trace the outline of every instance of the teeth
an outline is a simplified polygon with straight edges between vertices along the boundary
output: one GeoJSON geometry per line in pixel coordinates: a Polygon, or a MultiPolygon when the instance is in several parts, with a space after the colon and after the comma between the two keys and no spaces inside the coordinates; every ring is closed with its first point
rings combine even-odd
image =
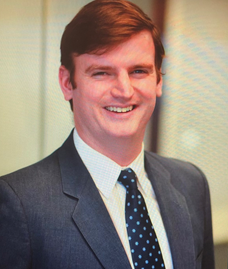
{"type": "Polygon", "coordinates": [[[119,113],[125,113],[130,111],[133,110],[133,106],[125,107],[126,108],[114,107],[109,106],[111,107],[106,107],[107,110],[113,112],[111,111],[119,113]]]}

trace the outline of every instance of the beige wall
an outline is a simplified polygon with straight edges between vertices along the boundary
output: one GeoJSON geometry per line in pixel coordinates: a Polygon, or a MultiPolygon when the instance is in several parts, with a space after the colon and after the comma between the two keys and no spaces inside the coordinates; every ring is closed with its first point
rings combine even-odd
{"type": "Polygon", "coordinates": [[[0,90],[1,94],[0,103],[0,125],[1,129],[0,136],[0,176],[30,164],[49,154],[62,143],[73,127],[73,121],[71,112],[68,103],[64,100],[58,84],[58,70],[60,62],[60,56],[59,51],[60,39],[65,26],[82,5],[90,1],[68,1],[67,5],[65,1],[43,0],[32,1],[26,0],[10,0],[0,2],[0,8],[1,12],[0,21],[0,57],[1,61],[0,70],[0,90]]]}
{"type": "Polygon", "coordinates": [[[165,61],[164,70],[166,74],[164,78],[164,90],[160,130],[159,154],[179,158],[192,162],[199,166],[207,175],[210,185],[212,200],[214,235],[216,244],[228,241],[228,169],[228,71],[228,1],[224,0],[191,0],[170,0],[167,11],[166,20],[165,43],[167,55],[165,61]]]}
{"type": "Polygon", "coordinates": [[[28,0],[14,1],[0,1],[0,8],[1,11],[0,22],[0,80],[0,174],[6,173],[30,163],[38,159],[39,155],[40,141],[39,137],[40,133],[40,65],[41,43],[41,1],[37,0],[35,4],[28,0]]]}

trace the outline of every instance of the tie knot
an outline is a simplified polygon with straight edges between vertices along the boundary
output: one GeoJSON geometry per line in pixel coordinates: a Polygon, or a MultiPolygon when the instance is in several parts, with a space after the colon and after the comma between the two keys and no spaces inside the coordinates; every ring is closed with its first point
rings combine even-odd
{"type": "Polygon", "coordinates": [[[125,188],[130,190],[137,189],[137,178],[135,173],[131,168],[127,168],[127,169],[121,171],[120,175],[118,179],[118,181],[122,183],[125,187],[125,188]]]}

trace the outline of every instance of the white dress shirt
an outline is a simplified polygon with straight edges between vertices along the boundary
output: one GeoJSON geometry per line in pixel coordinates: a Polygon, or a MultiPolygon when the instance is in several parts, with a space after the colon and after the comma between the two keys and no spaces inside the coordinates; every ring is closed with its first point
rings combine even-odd
{"type": "MultiPolygon", "coordinates": [[[[124,186],[117,181],[121,171],[125,168],[120,166],[112,160],[88,146],[79,136],[75,128],[74,130],[74,144],[80,156],[88,170],[100,194],[109,213],[126,253],[132,268],[134,269],[127,232],[125,218],[125,203],[126,191],[124,186]]],[[[155,194],[150,181],[146,173],[144,163],[144,147],[142,144],[142,149],[139,155],[128,167],[132,168],[136,174],[138,179],[138,187],[144,198],[149,214],[152,223],[155,229],[163,257],[166,269],[173,269],[172,259],[168,240],[161,216],[159,206],[157,202],[155,194]]]]}

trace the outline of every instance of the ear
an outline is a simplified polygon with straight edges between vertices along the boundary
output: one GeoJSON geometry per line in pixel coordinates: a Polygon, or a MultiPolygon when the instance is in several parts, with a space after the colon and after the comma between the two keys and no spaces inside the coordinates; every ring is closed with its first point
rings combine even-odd
{"type": "Polygon", "coordinates": [[[73,97],[73,89],[72,85],[70,81],[70,73],[69,71],[65,66],[61,65],[59,69],[59,83],[65,99],[67,101],[71,100],[73,97]]]}
{"type": "Polygon", "coordinates": [[[160,81],[157,83],[156,88],[156,95],[157,97],[161,97],[162,93],[162,83],[163,85],[162,75],[160,75],[160,81]]]}

